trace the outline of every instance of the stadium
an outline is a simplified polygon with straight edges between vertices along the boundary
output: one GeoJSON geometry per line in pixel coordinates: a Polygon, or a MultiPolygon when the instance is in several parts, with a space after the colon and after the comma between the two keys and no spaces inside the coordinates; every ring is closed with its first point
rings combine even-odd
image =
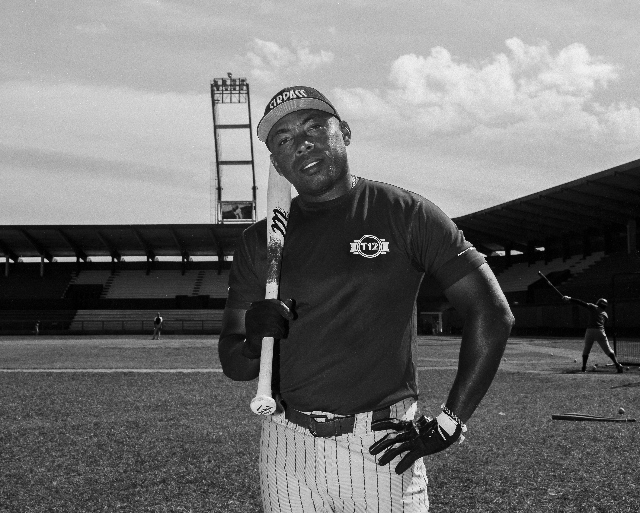
{"type": "MultiPolygon", "coordinates": [[[[0,254],[5,262],[0,284],[0,334],[29,334],[39,320],[41,334],[71,334],[102,333],[139,334],[151,332],[154,314],[160,310],[165,320],[165,333],[219,333],[230,265],[240,235],[248,222],[222,223],[182,225],[80,225],[0,226],[0,254]]],[[[600,297],[610,298],[610,330],[618,356],[628,363],[640,363],[640,347],[633,339],[640,328],[640,261],[637,255],[637,217],[640,212],[640,161],[633,161],[547,190],[454,219],[469,240],[485,255],[508,299],[516,319],[513,335],[580,335],[587,314],[575,305],[566,305],[538,274],[540,270],[563,294],[594,302],[600,297]]],[[[418,298],[419,327],[422,333],[458,333],[461,327],[455,313],[435,284],[425,279],[418,298]]]]}
{"type": "MultiPolygon", "coordinates": [[[[0,512],[27,511],[217,511],[231,512],[262,511],[257,467],[260,421],[248,408],[257,383],[232,381],[222,374],[217,348],[232,261],[243,230],[256,221],[256,192],[253,156],[226,162],[219,153],[227,132],[251,134],[251,119],[235,124],[220,122],[218,116],[225,103],[248,105],[248,82],[230,77],[212,81],[211,92],[216,149],[215,214],[208,224],[0,225],[0,356],[0,512]],[[252,201],[223,201],[220,170],[227,166],[253,176],[252,201]],[[164,318],[161,340],[150,340],[157,312],[164,318]]],[[[469,241],[485,256],[509,302],[516,321],[493,385],[469,423],[468,442],[426,459],[431,499],[437,511],[636,511],[637,428],[633,416],[638,412],[637,381],[640,358],[640,262],[637,245],[637,219],[640,214],[640,159],[454,219],[469,241]],[[607,331],[625,371],[620,377],[600,351],[593,352],[589,373],[578,372],[587,312],[562,300],[561,293],[591,302],[606,296],[610,305],[607,331]],[[602,422],[555,422],[552,412],[580,412],[602,422]]],[[[419,335],[414,357],[420,377],[420,412],[436,412],[456,374],[463,322],[434,281],[424,279],[417,298],[416,318],[419,335]]]]}

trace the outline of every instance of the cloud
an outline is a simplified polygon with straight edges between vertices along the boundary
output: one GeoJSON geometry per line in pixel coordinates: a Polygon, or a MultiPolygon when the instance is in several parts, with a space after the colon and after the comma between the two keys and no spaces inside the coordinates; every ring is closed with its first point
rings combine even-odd
{"type": "Polygon", "coordinates": [[[392,63],[389,75],[390,87],[382,91],[359,89],[336,89],[333,93],[342,116],[359,122],[368,133],[378,133],[381,125],[412,134],[413,139],[430,140],[434,137],[466,137],[470,140],[469,134],[478,135],[484,145],[494,138],[512,137],[508,134],[540,140],[552,141],[558,137],[578,140],[585,144],[606,140],[618,144],[636,144],[640,136],[639,107],[625,103],[602,106],[596,101],[597,94],[619,78],[617,67],[591,55],[584,45],[575,43],[553,53],[547,43],[528,45],[517,38],[506,40],[507,51],[480,63],[458,61],[443,47],[432,48],[428,56],[409,54],[401,56],[392,63]]]}
{"type": "Polygon", "coordinates": [[[252,21],[246,18],[236,18],[224,9],[212,9],[208,6],[204,8],[184,2],[157,0],[139,0],[134,2],[125,0],[120,2],[118,15],[112,18],[113,22],[119,24],[124,22],[143,31],[158,32],[169,34],[218,34],[222,31],[229,32],[245,29],[252,25],[252,21]]]}
{"type": "MultiPolygon", "coordinates": [[[[75,214],[90,219],[114,220],[125,219],[129,222],[209,222],[211,164],[215,157],[210,94],[166,93],[72,83],[12,81],[0,84],[0,111],[4,115],[0,127],[0,184],[0,203],[10,209],[15,203],[32,204],[34,190],[41,195],[53,212],[61,209],[65,196],[72,204],[64,207],[63,217],[50,217],[46,222],[66,222],[75,214]]],[[[224,199],[251,199],[251,174],[233,169],[224,175],[224,199]]],[[[265,148],[255,148],[257,181],[261,191],[266,190],[266,173],[269,167],[265,148]]],[[[25,222],[30,209],[23,207],[12,213],[11,222],[25,222]]],[[[231,143],[222,137],[222,155],[233,159],[231,143]]],[[[258,207],[265,208],[262,195],[258,207]]],[[[250,158],[246,151],[241,157],[250,158]]]]}
{"type": "Polygon", "coordinates": [[[21,149],[0,144],[0,200],[4,210],[3,223],[8,224],[32,224],[35,217],[38,223],[51,224],[119,223],[125,218],[130,223],[160,223],[209,222],[209,188],[207,182],[175,169],[127,161],[102,160],[99,156],[91,157],[34,149],[21,149]]]}
{"type": "Polygon", "coordinates": [[[244,59],[251,69],[251,77],[263,83],[272,83],[277,80],[295,76],[301,73],[315,70],[320,67],[333,63],[334,55],[331,51],[320,50],[314,53],[305,44],[297,45],[293,48],[281,46],[276,43],[255,38],[250,45],[250,49],[245,56],[244,59]]]}
{"type": "Polygon", "coordinates": [[[3,122],[0,126],[0,143],[19,149],[35,149],[45,152],[53,152],[119,162],[134,162],[150,166],[173,168],[188,173],[201,172],[206,169],[213,154],[210,96],[206,94],[198,95],[141,91],[128,88],[115,88],[71,83],[22,82],[17,81],[0,84],[0,109],[3,113],[3,122]]]}
{"type": "Polygon", "coordinates": [[[95,35],[107,33],[109,31],[106,25],[102,23],[95,22],[95,23],[80,24],[75,27],[76,31],[80,33],[90,34],[95,35]]]}
{"type": "MultiPolygon", "coordinates": [[[[53,151],[42,150],[35,148],[21,148],[0,144],[0,177],[8,170],[16,171],[39,170],[44,174],[53,175],[60,180],[69,180],[69,183],[84,179],[90,176],[91,181],[100,178],[107,181],[117,180],[128,185],[135,183],[147,184],[154,181],[163,182],[175,181],[180,170],[141,163],[103,159],[98,156],[85,156],[53,151]]],[[[200,184],[191,176],[182,175],[179,182],[174,182],[174,187],[181,187],[193,190],[200,184]]]]}

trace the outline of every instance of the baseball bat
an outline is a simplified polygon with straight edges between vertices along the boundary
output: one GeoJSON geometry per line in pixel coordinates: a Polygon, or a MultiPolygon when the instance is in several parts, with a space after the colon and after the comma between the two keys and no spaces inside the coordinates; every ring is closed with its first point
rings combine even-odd
{"type": "MultiPolygon", "coordinates": [[[[275,170],[271,163],[269,170],[267,197],[267,271],[265,299],[278,299],[281,263],[284,240],[288,221],[291,202],[291,184],[275,170]]],[[[274,337],[264,337],[262,343],[257,391],[250,404],[252,411],[259,415],[272,415],[277,407],[271,389],[274,337]]]]}
{"type": "Polygon", "coordinates": [[[611,389],[629,387],[640,387],[640,382],[631,382],[629,383],[623,384],[610,387],[611,389]]]}
{"type": "Polygon", "coordinates": [[[636,422],[636,418],[630,418],[608,417],[598,416],[585,414],[573,413],[568,413],[564,414],[552,414],[552,420],[584,421],[607,422],[636,422]]]}
{"type": "Polygon", "coordinates": [[[538,273],[547,283],[554,291],[562,297],[564,297],[564,293],[563,295],[551,282],[541,271],[538,271],[538,273]]]}

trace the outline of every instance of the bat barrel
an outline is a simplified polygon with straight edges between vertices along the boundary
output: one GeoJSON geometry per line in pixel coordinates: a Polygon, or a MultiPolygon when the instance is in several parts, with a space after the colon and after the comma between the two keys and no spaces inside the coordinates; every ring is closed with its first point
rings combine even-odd
{"type": "Polygon", "coordinates": [[[559,296],[564,297],[564,293],[563,295],[552,283],[548,278],[548,277],[544,275],[541,271],[538,271],[538,273],[546,282],[559,296]]]}

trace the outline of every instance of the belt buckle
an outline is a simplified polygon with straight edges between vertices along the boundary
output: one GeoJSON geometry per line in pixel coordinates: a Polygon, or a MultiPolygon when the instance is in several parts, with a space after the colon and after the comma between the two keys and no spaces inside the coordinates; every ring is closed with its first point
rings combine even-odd
{"type": "Polygon", "coordinates": [[[343,424],[349,417],[331,417],[333,418],[323,417],[327,420],[323,422],[319,422],[312,417],[310,420],[308,429],[314,437],[327,438],[335,437],[343,435],[343,434],[352,432],[347,430],[343,424]]]}
{"type": "Polygon", "coordinates": [[[319,436],[316,426],[320,424],[325,424],[329,421],[326,417],[323,418],[327,419],[325,422],[318,422],[314,416],[311,416],[309,422],[308,431],[315,437],[320,437],[324,438],[326,436],[320,435],[319,436]]]}

